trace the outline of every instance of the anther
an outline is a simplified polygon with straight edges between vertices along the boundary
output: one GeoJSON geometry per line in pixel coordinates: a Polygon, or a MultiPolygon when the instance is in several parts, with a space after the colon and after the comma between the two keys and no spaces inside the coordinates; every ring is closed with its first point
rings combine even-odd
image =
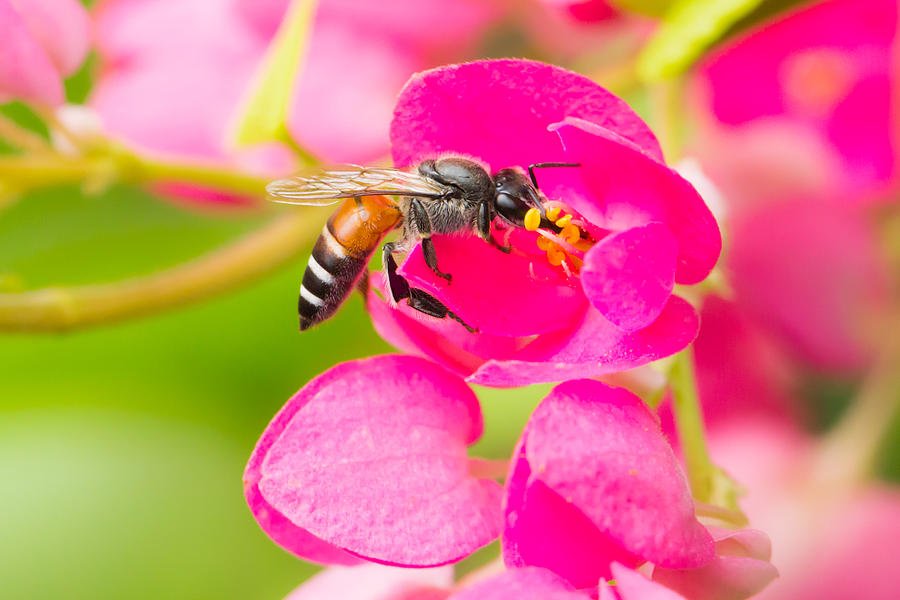
{"type": "Polygon", "coordinates": [[[580,238],[580,230],[576,225],[570,224],[563,228],[559,235],[564,239],[570,243],[574,245],[580,238]]]}
{"type": "Polygon", "coordinates": [[[561,249],[557,248],[551,248],[548,252],[548,259],[551,265],[558,266],[562,263],[565,258],[565,253],[561,249]]]}
{"type": "Polygon", "coordinates": [[[553,241],[547,238],[543,237],[539,237],[536,242],[539,249],[546,251],[557,245],[553,241]]]}
{"type": "Polygon", "coordinates": [[[556,220],[556,225],[560,227],[560,228],[564,228],[571,224],[572,220],[572,214],[568,214],[556,220]]]}
{"type": "Polygon", "coordinates": [[[535,208],[530,208],[526,213],[524,217],[524,225],[526,230],[531,231],[535,231],[539,228],[541,220],[541,216],[539,211],[535,208]]]}
{"type": "Polygon", "coordinates": [[[556,221],[561,211],[560,207],[556,206],[550,208],[546,211],[547,217],[550,221],[556,221]]]}

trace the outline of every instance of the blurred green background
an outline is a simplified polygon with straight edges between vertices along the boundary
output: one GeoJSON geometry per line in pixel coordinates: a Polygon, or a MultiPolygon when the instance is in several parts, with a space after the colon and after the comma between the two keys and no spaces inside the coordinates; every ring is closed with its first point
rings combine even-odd
{"type": "MultiPolygon", "coordinates": [[[[357,297],[333,320],[300,336],[296,329],[295,303],[304,257],[267,279],[218,300],[142,320],[66,335],[0,336],[0,564],[0,598],[248,598],[281,599],[314,569],[273,545],[258,528],[243,500],[241,477],[249,453],[269,419],[292,394],[310,378],[340,361],[392,351],[374,332],[357,297]]],[[[30,195],[0,214],[0,274],[20,276],[27,288],[106,281],[167,267],[234,238],[263,220],[251,214],[205,215],[155,199],[138,190],[118,187],[98,197],[85,197],[75,188],[30,195]]],[[[479,455],[506,456],[542,389],[489,393],[485,408],[489,438],[480,443],[479,455]]],[[[310,218],[324,220],[328,212],[311,211],[310,218]]]]}

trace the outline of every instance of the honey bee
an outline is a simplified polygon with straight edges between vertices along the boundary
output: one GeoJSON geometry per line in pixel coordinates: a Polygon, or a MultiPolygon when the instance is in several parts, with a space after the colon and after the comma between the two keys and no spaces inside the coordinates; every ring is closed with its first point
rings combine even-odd
{"type": "Polygon", "coordinates": [[[509,254],[511,247],[501,245],[492,237],[491,224],[496,216],[511,227],[523,227],[526,213],[534,207],[541,215],[540,227],[559,233],[559,228],[547,218],[534,173],[535,168],[580,166],[572,163],[539,163],[528,167],[528,176],[514,168],[503,168],[492,176],[477,162],[456,155],[421,162],[413,172],[398,169],[354,167],[344,170],[330,170],[314,176],[296,176],[274,181],[266,187],[274,202],[301,205],[326,206],[343,202],[327,221],[314,247],[302,279],[298,304],[299,326],[301,332],[331,317],[366,274],[366,264],[389,231],[401,228],[400,240],[384,244],[382,256],[391,298],[396,304],[405,299],[410,307],[431,317],[455,319],[470,332],[477,331],[430,294],[409,284],[398,272],[394,254],[408,252],[421,242],[424,261],[435,274],[450,283],[453,277],[439,268],[432,235],[470,231],[499,250],[509,254]]]}

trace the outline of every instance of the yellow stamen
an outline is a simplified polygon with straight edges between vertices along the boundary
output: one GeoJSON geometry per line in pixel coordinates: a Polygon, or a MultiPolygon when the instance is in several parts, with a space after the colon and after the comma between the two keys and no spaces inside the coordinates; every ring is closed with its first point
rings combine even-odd
{"type": "Polygon", "coordinates": [[[556,221],[556,225],[562,228],[564,228],[571,224],[572,218],[572,214],[568,214],[562,217],[561,217],[556,221]]]}
{"type": "Polygon", "coordinates": [[[572,224],[565,226],[559,234],[565,240],[574,245],[580,238],[580,229],[576,226],[572,224]]]}
{"type": "Polygon", "coordinates": [[[541,216],[539,211],[535,208],[530,208],[526,213],[524,219],[524,225],[527,231],[534,231],[538,229],[540,225],[541,220],[541,216]]]}
{"type": "Polygon", "coordinates": [[[551,248],[548,252],[548,259],[551,265],[555,266],[559,266],[565,258],[565,254],[562,250],[558,248],[551,248]]]}
{"type": "Polygon", "coordinates": [[[556,206],[556,207],[549,208],[546,212],[548,219],[554,222],[558,217],[561,211],[560,207],[556,206]]]}
{"type": "Polygon", "coordinates": [[[573,244],[577,249],[585,252],[589,250],[593,247],[593,243],[588,240],[579,240],[573,244]]]}
{"type": "Polygon", "coordinates": [[[547,238],[543,237],[539,237],[536,242],[539,249],[544,251],[548,251],[548,250],[557,245],[553,241],[547,238]]]}

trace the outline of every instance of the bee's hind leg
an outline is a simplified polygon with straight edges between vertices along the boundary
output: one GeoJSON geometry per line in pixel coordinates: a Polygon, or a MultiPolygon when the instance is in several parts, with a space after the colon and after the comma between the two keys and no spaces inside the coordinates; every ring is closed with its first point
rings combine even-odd
{"type": "Polygon", "coordinates": [[[478,329],[469,325],[437,299],[423,290],[415,288],[409,288],[409,294],[408,304],[412,308],[427,315],[439,318],[449,318],[459,322],[469,333],[477,333],[478,329]]]}

